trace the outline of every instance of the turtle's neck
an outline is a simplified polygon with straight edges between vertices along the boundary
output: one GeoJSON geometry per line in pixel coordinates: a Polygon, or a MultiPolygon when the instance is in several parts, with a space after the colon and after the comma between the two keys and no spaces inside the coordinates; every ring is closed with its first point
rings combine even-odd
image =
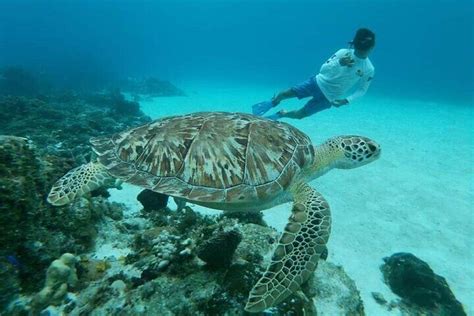
{"type": "Polygon", "coordinates": [[[328,141],[318,146],[313,145],[314,151],[315,152],[314,161],[311,167],[311,176],[310,174],[311,179],[317,178],[323,175],[334,167],[337,161],[344,155],[343,151],[338,148],[340,147],[333,147],[329,146],[328,141]]]}

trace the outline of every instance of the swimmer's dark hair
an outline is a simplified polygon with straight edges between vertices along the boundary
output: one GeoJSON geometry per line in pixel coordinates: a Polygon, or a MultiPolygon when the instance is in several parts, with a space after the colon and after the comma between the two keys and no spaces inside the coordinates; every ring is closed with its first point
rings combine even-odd
{"type": "Polygon", "coordinates": [[[367,51],[375,46],[375,34],[370,30],[366,28],[362,28],[358,29],[355,35],[353,40],[349,43],[357,50],[367,51]]]}

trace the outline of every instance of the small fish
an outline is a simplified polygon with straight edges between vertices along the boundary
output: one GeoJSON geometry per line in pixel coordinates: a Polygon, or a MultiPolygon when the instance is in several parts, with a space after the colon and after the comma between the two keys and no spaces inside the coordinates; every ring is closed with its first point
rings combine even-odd
{"type": "Polygon", "coordinates": [[[22,265],[20,261],[13,255],[8,255],[7,257],[6,255],[6,260],[13,266],[18,269],[21,269],[22,267],[22,265]]]}

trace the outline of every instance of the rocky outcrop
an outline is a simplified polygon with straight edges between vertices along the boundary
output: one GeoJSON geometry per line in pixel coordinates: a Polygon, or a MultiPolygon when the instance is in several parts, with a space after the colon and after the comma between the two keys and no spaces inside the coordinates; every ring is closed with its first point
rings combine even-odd
{"type": "Polygon", "coordinates": [[[108,95],[97,95],[93,102],[91,97],[86,98],[73,95],[65,97],[61,95],[44,96],[40,99],[24,97],[0,97],[0,134],[17,136],[27,138],[35,143],[37,149],[48,154],[74,160],[75,166],[89,160],[91,151],[89,144],[89,138],[105,135],[110,135],[133,126],[138,126],[152,120],[140,112],[136,103],[124,100],[122,95],[108,95]]]}
{"type": "MultiPolygon", "coordinates": [[[[86,197],[68,206],[57,208],[53,207],[46,202],[46,196],[52,183],[68,169],[72,167],[71,161],[57,157],[39,153],[33,142],[25,138],[2,135],[0,139],[0,224],[2,230],[0,237],[0,264],[8,271],[14,271],[17,278],[12,284],[16,282],[20,285],[24,293],[38,290],[41,285],[45,270],[51,262],[65,252],[82,253],[90,249],[94,242],[97,232],[96,224],[106,214],[121,212],[122,206],[114,203],[109,203],[100,196],[94,198],[86,197]]],[[[0,287],[0,296],[16,292],[8,288],[0,287]]]]}
{"type": "Polygon", "coordinates": [[[144,189],[146,190],[141,191],[139,195],[137,196],[137,200],[141,203],[145,211],[159,210],[164,209],[167,205],[169,197],[169,196],[164,194],[158,193],[148,189],[144,189]]]}
{"type": "Polygon", "coordinates": [[[401,297],[402,301],[397,304],[400,309],[411,315],[443,315],[462,316],[466,314],[461,303],[455,297],[445,279],[434,272],[427,263],[410,253],[396,253],[391,256],[384,258],[384,264],[380,267],[385,281],[394,293],[401,297]]]}
{"type": "MultiPolygon", "coordinates": [[[[244,310],[249,291],[262,274],[278,237],[277,232],[271,228],[250,223],[240,223],[236,220],[223,217],[208,218],[194,212],[188,206],[182,213],[166,210],[142,213],[147,222],[141,230],[126,232],[131,237],[129,247],[133,250],[124,259],[111,262],[112,266],[101,278],[87,284],[78,292],[73,302],[68,302],[56,308],[56,313],[67,312],[71,315],[120,313],[127,315],[249,315],[244,310]],[[215,239],[222,240],[222,234],[228,233],[232,238],[237,230],[241,236],[241,240],[232,256],[223,261],[216,260],[212,267],[197,258],[201,248],[213,243],[215,239]],[[186,223],[183,227],[177,223],[186,223]]],[[[272,308],[272,315],[315,315],[316,311],[318,315],[364,315],[363,307],[357,288],[342,268],[321,260],[318,269],[314,277],[304,285],[301,292],[292,296],[277,307],[272,308]]],[[[121,234],[106,226],[108,234],[121,234]]],[[[121,223],[116,221],[116,226],[120,231],[121,223]]],[[[222,244],[219,249],[212,248],[215,251],[224,250],[222,244]]]]}

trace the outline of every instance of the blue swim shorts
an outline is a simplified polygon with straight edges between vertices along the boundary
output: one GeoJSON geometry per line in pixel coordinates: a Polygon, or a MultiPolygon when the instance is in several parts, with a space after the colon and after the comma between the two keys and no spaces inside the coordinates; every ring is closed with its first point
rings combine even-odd
{"type": "Polygon", "coordinates": [[[308,97],[312,97],[305,105],[303,109],[307,115],[311,115],[315,113],[331,107],[331,103],[324,95],[318,85],[314,76],[309,79],[291,88],[295,93],[298,99],[300,99],[308,97]]]}

